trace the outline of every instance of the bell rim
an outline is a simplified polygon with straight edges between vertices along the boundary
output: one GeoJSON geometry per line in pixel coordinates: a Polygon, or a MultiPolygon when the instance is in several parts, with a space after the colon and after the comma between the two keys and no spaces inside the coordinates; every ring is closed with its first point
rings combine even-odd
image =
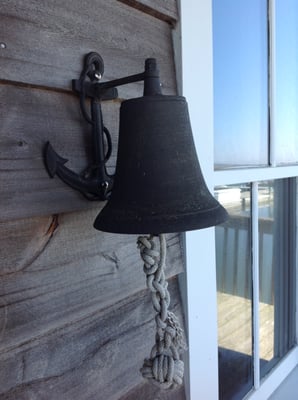
{"type": "Polygon", "coordinates": [[[183,232],[202,229],[218,225],[227,221],[229,215],[224,207],[219,204],[212,208],[199,211],[185,213],[181,213],[177,216],[168,214],[157,215],[135,216],[133,219],[127,215],[110,218],[114,211],[104,209],[99,213],[94,222],[94,228],[104,232],[124,234],[150,234],[173,233],[183,232]]]}

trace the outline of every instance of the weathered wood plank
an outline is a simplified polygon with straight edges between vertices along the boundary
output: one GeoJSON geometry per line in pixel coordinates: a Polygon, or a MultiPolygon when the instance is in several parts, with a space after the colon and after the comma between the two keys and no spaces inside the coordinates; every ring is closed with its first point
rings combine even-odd
{"type": "Polygon", "coordinates": [[[135,388],[127,394],[120,398],[119,400],[134,400],[138,399],[147,400],[185,400],[186,398],[185,391],[185,387],[183,386],[174,390],[161,391],[156,387],[149,383],[146,382],[141,385],[135,388]]]}
{"type": "Polygon", "coordinates": [[[0,223],[0,251],[1,255],[0,276],[9,274],[18,272],[27,267],[36,259],[46,246],[50,239],[55,229],[57,222],[57,215],[52,216],[36,218],[0,223]]]}
{"type": "MultiPolygon", "coordinates": [[[[81,71],[83,56],[90,51],[98,51],[105,60],[105,80],[141,72],[146,57],[157,57],[165,94],[173,94],[176,90],[171,32],[174,18],[174,0],[140,0],[133,7],[116,0],[88,0],[42,1],[2,0],[0,12],[1,19],[0,32],[2,45],[0,51],[0,182],[1,188],[0,205],[0,399],[91,400],[129,400],[141,395],[143,399],[184,399],[183,393],[170,397],[143,381],[139,370],[154,341],[154,315],[136,243],[136,236],[106,234],[93,230],[92,223],[103,204],[89,202],[58,179],[50,180],[43,164],[43,147],[49,139],[57,152],[69,160],[68,166],[78,172],[87,166],[89,128],[81,117],[77,98],[71,91],[71,79],[78,77],[81,71]]],[[[173,309],[181,316],[180,299],[176,276],[183,268],[179,235],[168,235],[167,277],[171,278],[170,287],[173,309]]],[[[119,100],[104,104],[104,120],[112,135],[114,151],[109,164],[110,172],[114,169],[117,145],[119,100]]],[[[118,99],[142,96],[142,83],[120,87],[118,99]]]]}
{"type": "MultiPolygon", "coordinates": [[[[67,166],[77,172],[84,170],[90,162],[87,158],[87,154],[90,153],[90,127],[81,116],[77,96],[36,89],[20,88],[9,85],[1,85],[0,90],[0,98],[6,100],[0,103],[1,124],[0,129],[0,183],[1,187],[0,200],[1,206],[0,221],[44,215],[95,207],[99,209],[103,206],[102,202],[89,202],[80,194],[66,185],[58,178],[50,179],[44,165],[43,154],[45,143],[49,140],[60,155],[69,160],[67,166]]],[[[119,102],[103,102],[104,121],[111,133],[113,140],[113,153],[109,164],[113,173],[117,148],[119,102]]]]}
{"type": "Polygon", "coordinates": [[[118,0],[124,3],[141,11],[174,25],[177,21],[178,17],[177,3],[176,0],[118,0]]]}
{"type": "MultiPolygon", "coordinates": [[[[143,291],[103,312],[97,310],[91,315],[85,315],[71,324],[27,343],[26,346],[18,347],[14,350],[0,355],[0,400],[48,399],[59,400],[78,399],[82,400],[101,399],[118,400],[144,382],[139,371],[144,358],[148,356],[154,340],[155,324],[153,311],[149,293],[143,291]]],[[[144,399],[153,399],[152,394],[161,399],[167,399],[171,397],[165,397],[152,386],[146,388],[144,399]]],[[[178,299],[179,295],[176,278],[168,285],[172,297],[178,299]]],[[[172,309],[181,317],[181,310],[177,302],[172,309]]],[[[181,395],[178,399],[185,399],[181,395]]]]}
{"type": "MultiPolygon", "coordinates": [[[[84,0],[69,0],[63,1],[55,0],[50,2],[37,0],[24,1],[20,0],[3,0],[1,4],[0,15],[1,20],[0,31],[1,42],[5,44],[5,48],[0,49],[1,66],[0,75],[0,80],[10,81],[56,88],[70,89],[70,79],[79,77],[82,67],[83,56],[90,51],[98,51],[105,61],[105,79],[112,79],[136,73],[142,72],[144,65],[144,60],[149,57],[157,57],[165,93],[175,93],[175,71],[172,56],[171,27],[166,23],[149,15],[143,14],[140,18],[140,12],[115,0],[84,0]]],[[[130,89],[137,85],[128,85],[124,88],[119,88],[120,97],[130,97],[130,89]]]]}
{"type": "MultiPolygon", "coordinates": [[[[41,219],[41,229],[36,229],[36,223],[32,224],[31,233],[26,234],[30,238],[28,254],[34,253],[35,257],[29,265],[25,257],[22,263],[13,269],[1,271],[0,288],[0,307],[5,325],[2,329],[0,344],[0,353],[24,345],[32,340],[49,332],[111,306],[114,303],[132,295],[145,288],[145,276],[143,272],[142,262],[136,244],[137,235],[118,235],[108,234],[97,231],[91,226],[97,212],[91,211],[61,215],[55,222],[55,229],[52,228],[51,237],[44,246],[43,242],[37,247],[40,231],[45,231],[45,222],[41,219]],[[33,240],[34,230],[37,236],[35,245],[33,240]]],[[[23,250],[21,245],[16,246],[17,253],[9,255],[14,250],[13,241],[18,239],[17,223],[9,223],[7,229],[5,224],[1,224],[3,240],[0,247],[7,246],[7,265],[11,265],[17,259],[21,259],[23,250]],[[10,240],[5,240],[5,233],[10,234],[10,240]],[[13,225],[15,230],[10,229],[13,225]]],[[[182,271],[182,265],[179,235],[168,235],[168,244],[167,275],[172,276],[182,271]]],[[[30,229],[30,222],[26,225],[30,229]]],[[[21,220],[20,225],[25,225],[21,220]]]]}
{"type": "MultiPolygon", "coordinates": [[[[252,336],[251,332],[252,328],[252,301],[242,297],[224,293],[217,292],[218,316],[219,346],[237,353],[251,355],[252,351],[252,336]]],[[[274,346],[274,331],[273,327],[274,315],[274,306],[266,303],[260,302],[260,320],[261,324],[260,329],[260,358],[268,361],[274,356],[273,352],[274,346]]]]}
{"type": "MultiPolygon", "coordinates": [[[[6,100],[0,102],[1,125],[0,130],[0,178],[1,192],[0,196],[1,206],[0,221],[66,212],[94,207],[102,207],[103,203],[88,202],[82,195],[68,187],[57,178],[50,179],[45,168],[43,158],[43,150],[46,142],[50,140],[54,147],[60,155],[69,160],[67,166],[79,172],[85,169],[90,161],[86,156],[90,151],[90,127],[81,116],[77,96],[63,93],[8,85],[0,85],[0,98],[6,100]]],[[[113,152],[109,165],[111,174],[114,170],[117,149],[119,101],[103,102],[103,112],[104,122],[111,132],[113,144],[113,152]]]]}

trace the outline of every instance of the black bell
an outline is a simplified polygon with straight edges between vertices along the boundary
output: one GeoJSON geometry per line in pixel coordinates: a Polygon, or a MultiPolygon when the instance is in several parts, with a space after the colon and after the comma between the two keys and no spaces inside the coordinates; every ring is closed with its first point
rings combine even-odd
{"type": "Polygon", "coordinates": [[[204,181],[197,157],[192,135],[187,105],[185,97],[162,95],[158,71],[155,59],[146,59],[144,72],[105,82],[99,82],[104,72],[104,65],[102,57],[98,53],[92,52],[85,56],[83,69],[79,78],[72,81],[73,91],[79,95],[81,112],[84,118],[91,126],[92,147],[93,151],[90,163],[81,173],[74,172],[65,165],[67,160],[59,155],[48,141],[44,148],[44,160],[49,174],[52,178],[56,175],[72,188],[79,191],[89,200],[109,200],[94,222],[94,227],[99,230],[115,233],[140,234],[157,234],[173,232],[180,232],[208,227],[224,222],[228,216],[225,210],[210,193],[204,181]],[[111,138],[108,130],[103,123],[101,101],[118,98],[117,86],[144,81],[144,96],[122,102],[120,112],[120,126],[117,161],[115,176],[108,174],[106,164],[111,154],[111,138]],[[86,108],[90,104],[90,113],[86,108]]]}
{"type": "Polygon", "coordinates": [[[118,152],[114,184],[110,199],[95,220],[94,227],[102,231],[117,233],[136,234],[181,232],[209,227],[224,222],[227,218],[227,212],[210,193],[205,183],[196,154],[190,123],[187,104],[184,97],[161,95],[155,81],[155,86],[145,81],[144,96],[122,102],[120,113],[120,124],[118,152]]]}

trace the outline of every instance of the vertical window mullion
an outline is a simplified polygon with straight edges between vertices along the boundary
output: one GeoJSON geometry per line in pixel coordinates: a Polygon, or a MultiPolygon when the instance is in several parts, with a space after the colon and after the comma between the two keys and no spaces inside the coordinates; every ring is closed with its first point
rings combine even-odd
{"type": "Polygon", "coordinates": [[[252,309],[253,317],[252,321],[253,327],[253,360],[254,382],[254,388],[258,389],[260,385],[260,342],[259,338],[260,334],[259,298],[259,234],[258,223],[259,219],[258,194],[258,183],[253,181],[251,192],[252,199],[251,200],[252,207],[251,208],[252,216],[251,220],[252,228],[252,292],[253,304],[252,309]]]}
{"type": "Polygon", "coordinates": [[[269,139],[269,163],[272,167],[276,166],[275,136],[276,132],[275,127],[274,120],[273,116],[275,115],[275,79],[276,75],[275,70],[275,10],[275,0],[268,0],[268,72],[269,76],[268,81],[268,100],[269,108],[268,119],[269,133],[268,131],[269,139]]]}

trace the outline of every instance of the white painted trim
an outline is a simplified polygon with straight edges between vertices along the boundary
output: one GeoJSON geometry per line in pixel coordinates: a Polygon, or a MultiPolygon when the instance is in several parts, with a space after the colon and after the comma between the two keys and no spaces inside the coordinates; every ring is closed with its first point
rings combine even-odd
{"type": "Polygon", "coordinates": [[[269,154],[269,162],[271,166],[276,167],[276,133],[274,121],[274,118],[276,110],[276,106],[275,102],[276,96],[276,84],[275,77],[276,79],[275,64],[276,57],[275,46],[276,41],[275,38],[275,0],[269,0],[269,29],[270,27],[269,36],[269,49],[270,53],[269,66],[269,72],[270,76],[269,83],[269,101],[270,109],[269,113],[270,125],[270,131],[269,154]]]}
{"type": "MultiPolygon", "coordinates": [[[[193,133],[200,162],[205,179],[211,189],[213,184],[218,185],[238,184],[244,182],[254,182],[298,176],[298,165],[291,166],[269,167],[226,170],[213,172],[213,87],[212,30],[212,0],[181,0],[182,69],[183,73],[183,93],[188,101],[193,133]]],[[[189,366],[189,400],[218,400],[217,321],[215,247],[215,241],[214,228],[186,233],[186,246],[187,268],[186,279],[187,283],[189,366]]],[[[255,389],[245,397],[250,400],[265,400],[271,395],[298,363],[298,349],[294,348],[260,383],[260,371],[255,373],[255,389]]],[[[254,265],[256,269],[257,264],[255,259],[254,265]]],[[[258,184],[252,184],[256,188],[258,184]]]]}
{"type": "MultiPolygon", "coordinates": [[[[204,399],[213,400],[218,400],[218,358],[217,335],[217,308],[216,285],[215,244],[214,228],[186,232],[186,242],[188,310],[189,381],[190,400],[204,399]]],[[[183,81],[183,95],[187,98],[194,139],[200,163],[204,176],[209,188],[213,188],[213,79],[212,14],[212,0],[181,0],[182,65],[183,81]]]]}
{"type": "Polygon", "coordinates": [[[298,344],[298,208],[297,204],[298,198],[298,188],[297,179],[296,181],[296,221],[295,219],[296,225],[296,271],[295,269],[296,275],[296,289],[295,287],[296,293],[296,304],[295,319],[296,319],[295,323],[296,333],[295,337],[296,341],[296,344],[298,344]]]}
{"type": "Polygon", "coordinates": [[[254,382],[253,380],[254,388],[257,389],[260,387],[260,327],[259,304],[259,229],[258,225],[259,223],[258,190],[258,183],[254,182],[251,189],[252,191],[251,198],[252,196],[252,250],[253,248],[252,257],[252,271],[253,293],[253,360],[254,382]]]}
{"type": "Polygon", "coordinates": [[[269,167],[259,168],[237,169],[214,171],[214,182],[215,186],[222,185],[243,183],[246,182],[255,182],[265,180],[271,180],[298,176],[298,165],[290,166],[269,167]]]}
{"type": "Polygon", "coordinates": [[[270,373],[262,380],[261,385],[258,390],[250,392],[244,399],[247,400],[263,400],[268,399],[272,394],[280,385],[284,380],[294,369],[298,363],[298,347],[296,347],[291,351],[290,351],[270,373]]]}

